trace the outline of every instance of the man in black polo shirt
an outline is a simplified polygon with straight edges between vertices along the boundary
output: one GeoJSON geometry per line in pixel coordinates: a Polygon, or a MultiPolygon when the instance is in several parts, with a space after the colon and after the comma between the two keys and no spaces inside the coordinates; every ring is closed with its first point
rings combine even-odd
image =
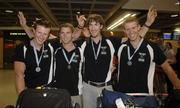
{"type": "MultiPolygon", "coordinates": [[[[104,21],[101,15],[95,14],[91,14],[87,20],[88,26],[91,36],[91,38],[87,38],[86,40],[82,39],[83,40],[77,40],[77,45],[81,46],[83,52],[84,60],[84,64],[83,79],[84,83],[83,84],[83,107],[86,108],[96,108],[96,100],[97,98],[100,94],[103,88],[104,88],[112,90],[112,87],[110,82],[113,65],[113,58],[115,50],[112,42],[113,40],[111,40],[103,36],[102,36],[101,32],[103,28],[104,24],[104,21]]],[[[114,45],[115,43],[119,44],[120,39],[118,40],[114,40],[114,45]]],[[[81,29],[81,27],[78,28],[81,29]]]]}
{"type": "Polygon", "coordinates": [[[16,87],[18,94],[26,88],[35,88],[38,86],[44,85],[50,83],[52,79],[53,64],[52,60],[53,50],[52,46],[50,44],[46,44],[45,42],[47,39],[49,35],[50,31],[50,24],[48,21],[41,19],[42,20],[38,20],[34,23],[34,27],[33,32],[35,37],[30,41],[24,44],[20,44],[20,45],[16,47],[15,52],[14,59],[14,67],[16,75],[16,87]]]}
{"type": "MultiPolygon", "coordinates": [[[[117,49],[120,45],[121,43],[121,39],[114,37],[106,37],[101,33],[103,28],[104,28],[104,21],[101,15],[95,14],[91,14],[86,21],[90,34],[90,38],[89,38],[84,41],[83,39],[80,44],[83,51],[83,54],[85,59],[84,63],[83,82],[84,80],[83,87],[83,102],[84,108],[96,108],[97,105],[96,102],[97,97],[101,94],[102,89],[106,88],[107,89],[112,90],[111,81],[111,75],[113,71],[113,60],[114,54],[117,49]]],[[[150,15],[155,12],[151,7],[150,10],[148,14],[148,22],[147,20],[148,25],[151,25],[154,21],[156,15],[150,15]]],[[[78,29],[82,29],[83,30],[84,23],[83,22],[85,18],[83,17],[85,16],[77,16],[78,24],[79,24],[78,29]]],[[[144,34],[147,30],[149,28],[145,27],[144,28],[142,33],[142,37],[144,34]]]]}
{"type": "Polygon", "coordinates": [[[122,44],[119,49],[118,52],[118,64],[119,62],[118,71],[118,91],[120,91],[126,93],[147,93],[151,95],[153,95],[153,81],[155,69],[155,64],[160,65],[163,69],[166,74],[176,88],[180,89],[180,81],[177,77],[177,76],[171,67],[168,63],[166,57],[157,45],[149,42],[140,37],[139,34],[140,26],[137,20],[132,18],[133,19],[126,20],[123,26],[124,27],[124,31],[128,37],[128,41],[122,44]]]}
{"type": "Polygon", "coordinates": [[[59,31],[60,39],[62,43],[59,43],[60,47],[56,49],[55,54],[55,61],[54,65],[55,70],[55,74],[53,86],[57,88],[67,89],[71,95],[72,102],[74,103],[78,103],[80,106],[81,108],[82,104],[82,101],[81,97],[82,93],[82,65],[83,59],[82,50],[78,47],[74,45],[72,36],[74,29],[73,25],[69,23],[64,23],[66,24],[61,24],[60,27],[59,31]]]}

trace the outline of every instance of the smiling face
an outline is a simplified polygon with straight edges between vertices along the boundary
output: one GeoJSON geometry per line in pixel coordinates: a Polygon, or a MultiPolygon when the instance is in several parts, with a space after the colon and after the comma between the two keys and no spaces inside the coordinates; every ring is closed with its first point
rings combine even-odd
{"type": "Polygon", "coordinates": [[[63,44],[68,44],[73,42],[73,36],[72,38],[73,34],[74,28],[72,24],[68,23],[63,23],[65,24],[61,24],[59,29],[59,33],[60,39],[63,44]]]}
{"type": "Polygon", "coordinates": [[[45,41],[46,41],[48,37],[50,32],[50,28],[45,27],[41,25],[37,25],[35,30],[34,28],[33,31],[35,35],[34,39],[37,45],[38,45],[42,46],[45,41]]]}
{"type": "Polygon", "coordinates": [[[50,33],[51,26],[49,22],[47,20],[43,19],[39,19],[35,21],[33,25],[33,32],[35,36],[34,37],[35,42],[34,40],[35,44],[36,42],[36,45],[40,46],[44,45],[43,44],[47,39],[50,33]]]}
{"type": "Polygon", "coordinates": [[[93,38],[94,38],[101,35],[101,31],[103,27],[104,26],[99,23],[94,21],[92,22],[90,22],[89,25],[89,30],[93,38]]]}
{"type": "Polygon", "coordinates": [[[125,22],[124,27],[124,31],[126,34],[130,41],[135,41],[140,38],[139,32],[141,28],[137,21],[131,20],[133,21],[125,22]]]}
{"type": "Polygon", "coordinates": [[[104,26],[105,25],[104,20],[102,16],[98,14],[93,14],[89,15],[89,16],[86,22],[86,23],[89,29],[90,35],[91,33],[92,38],[96,38],[97,36],[101,36],[101,32],[104,26]]]}
{"type": "Polygon", "coordinates": [[[60,31],[60,38],[63,44],[67,44],[71,43],[73,38],[72,37],[72,33],[73,33],[71,29],[72,28],[66,27],[62,27],[60,31]]]}

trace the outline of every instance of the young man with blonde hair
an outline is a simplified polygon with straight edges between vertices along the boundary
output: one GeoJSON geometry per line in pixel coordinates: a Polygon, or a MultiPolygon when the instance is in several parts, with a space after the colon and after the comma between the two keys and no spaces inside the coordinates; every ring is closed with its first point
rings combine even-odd
{"type": "Polygon", "coordinates": [[[54,87],[59,88],[66,89],[70,93],[72,101],[73,104],[78,103],[82,108],[82,98],[81,100],[82,94],[82,67],[83,59],[82,50],[73,43],[73,38],[72,36],[74,29],[73,25],[69,23],[63,23],[65,24],[61,24],[59,30],[59,34],[61,42],[58,43],[59,47],[55,50],[54,58],[55,60],[54,67],[55,71],[54,81],[52,84],[54,87]]]}
{"type": "Polygon", "coordinates": [[[125,34],[127,35],[128,39],[128,41],[123,43],[119,48],[117,56],[118,56],[118,91],[126,93],[146,93],[150,95],[154,95],[153,88],[153,81],[155,69],[155,64],[160,65],[169,78],[173,84],[175,88],[179,89],[180,87],[180,81],[174,71],[169,64],[165,56],[159,47],[155,44],[144,39],[139,35],[140,25],[137,19],[136,18],[132,18],[127,20],[126,20],[123,25],[125,34]]]}

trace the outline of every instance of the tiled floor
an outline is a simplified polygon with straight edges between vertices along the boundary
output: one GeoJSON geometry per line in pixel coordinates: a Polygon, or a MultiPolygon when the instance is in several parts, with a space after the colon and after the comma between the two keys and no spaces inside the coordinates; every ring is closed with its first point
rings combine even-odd
{"type": "MultiPolygon", "coordinates": [[[[0,108],[3,108],[7,105],[15,105],[17,97],[16,91],[15,88],[15,80],[14,71],[12,70],[4,70],[0,69],[0,108]]],[[[158,84],[154,85],[157,86],[157,85],[158,84]]],[[[159,89],[159,86],[158,87],[159,89]]]]}
{"type": "Polygon", "coordinates": [[[15,105],[17,97],[16,91],[15,88],[15,82],[14,71],[12,70],[0,70],[0,108],[3,108],[7,105],[15,105]]]}

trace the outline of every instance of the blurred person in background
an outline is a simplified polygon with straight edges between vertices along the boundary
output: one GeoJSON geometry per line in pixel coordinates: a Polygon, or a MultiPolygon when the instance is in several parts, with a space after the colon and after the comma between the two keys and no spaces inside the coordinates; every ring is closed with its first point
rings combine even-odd
{"type": "Polygon", "coordinates": [[[173,47],[171,43],[169,42],[165,42],[165,49],[164,54],[166,55],[168,62],[168,63],[172,65],[176,63],[176,55],[173,49],[173,47]]]}
{"type": "MultiPolygon", "coordinates": [[[[164,53],[166,57],[168,62],[173,69],[175,69],[176,57],[175,53],[173,49],[173,47],[171,43],[172,42],[165,42],[165,46],[164,44],[165,48],[164,53]]],[[[169,80],[167,76],[164,78],[166,79],[167,87],[167,92],[170,93],[173,91],[173,85],[170,80],[169,80]]]]}

